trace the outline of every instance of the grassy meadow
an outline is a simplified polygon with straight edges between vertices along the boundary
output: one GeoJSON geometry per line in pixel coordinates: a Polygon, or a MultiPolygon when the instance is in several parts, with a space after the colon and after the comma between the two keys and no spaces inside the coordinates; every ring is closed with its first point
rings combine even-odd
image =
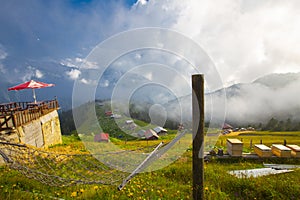
{"type": "Polygon", "coordinates": [[[261,131],[245,131],[241,132],[233,132],[229,134],[220,136],[217,143],[216,142],[216,146],[225,147],[226,145],[226,139],[229,138],[236,138],[242,141],[243,141],[243,152],[253,152],[253,148],[255,144],[260,144],[261,142],[265,145],[271,147],[273,143],[274,144],[284,144],[284,139],[286,142],[286,144],[295,144],[299,145],[300,143],[300,131],[286,132],[281,132],[261,131]],[[252,147],[251,145],[252,142],[252,147]]]}
{"type": "MultiPolygon", "coordinates": [[[[187,149],[180,158],[171,164],[164,168],[153,172],[141,173],[136,176],[119,192],[117,188],[118,184],[112,185],[77,185],[65,187],[57,187],[49,186],[26,177],[16,170],[12,170],[5,166],[0,166],[0,199],[97,199],[183,199],[192,199],[192,154],[191,149],[187,149]]],[[[227,173],[230,170],[259,168],[263,167],[263,162],[275,162],[272,160],[247,160],[240,158],[233,159],[213,159],[209,162],[205,163],[205,172],[204,193],[206,199],[299,199],[300,193],[300,168],[285,174],[272,175],[256,178],[237,178],[227,173]]],[[[269,145],[273,143],[283,143],[284,138],[289,143],[300,145],[300,132],[236,132],[228,135],[220,136],[215,148],[223,148],[226,152],[226,137],[243,139],[245,152],[250,152],[254,150],[249,147],[251,139],[253,145],[263,140],[264,144],[269,145]]],[[[48,151],[55,151],[69,153],[86,153],[83,143],[76,136],[63,136],[63,144],[51,147],[48,151]]],[[[166,142],[172,139],[173,135],[168,135],[156,141],[126,141],[113,140],[114,143],[125,149],[131,149],[143,147],[149,145],[156,145],[162,141],[166,142]]],[[[296,164],[300,164],[300,159],[277,159],[276,163],[296,164]]]]}

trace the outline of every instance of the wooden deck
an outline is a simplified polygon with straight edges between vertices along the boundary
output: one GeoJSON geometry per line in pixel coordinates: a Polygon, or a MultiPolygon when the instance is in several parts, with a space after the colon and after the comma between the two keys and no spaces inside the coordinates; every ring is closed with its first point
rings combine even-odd
{"type": "Polygon", "coordinates": [[[52,100],[37,102],[36,103],[30,102],[13,102],[2,104],[0,104],[0,131],[5,130],[14,129],[14,128],[25,124],[40,117],[53,111],[53,110],[57,110],[59,109],[59,105],[57,100],[55,99],[56,100],[52,100]]]}

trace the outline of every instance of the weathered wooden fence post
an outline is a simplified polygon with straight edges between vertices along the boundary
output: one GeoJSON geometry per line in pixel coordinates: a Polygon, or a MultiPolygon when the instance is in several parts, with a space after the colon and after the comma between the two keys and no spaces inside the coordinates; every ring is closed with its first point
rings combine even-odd
{"type": "Polygon", "coordinates": [[[192,166],[193,174],[193,200],[199,200],[204,199],[204,157],[203,153],[204,143],[204,76],[199,74],[195,75],[192,75],[192,87],[193,91],[192,91],[193,125],[193,162],[192,166]]]}

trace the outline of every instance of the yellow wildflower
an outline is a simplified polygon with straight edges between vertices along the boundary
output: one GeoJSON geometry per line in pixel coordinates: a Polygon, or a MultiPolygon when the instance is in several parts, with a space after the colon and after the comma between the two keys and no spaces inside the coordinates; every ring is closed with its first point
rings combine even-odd
{"type": "Polygon", "coordinates": [[[71,197],[76,197],[77,196],[77,192],[76,191],[71,193],[71,197]]]}
{"type": "Polygon", "coordinates": [[[100,188],[98,186],[94,186],[94,190],[98,190],[100,188]]]}
{"type": "Polygon", "coordinates": [[[133,196],[133,193],[131,192],[126,196],[131,197],[133,196]]]}

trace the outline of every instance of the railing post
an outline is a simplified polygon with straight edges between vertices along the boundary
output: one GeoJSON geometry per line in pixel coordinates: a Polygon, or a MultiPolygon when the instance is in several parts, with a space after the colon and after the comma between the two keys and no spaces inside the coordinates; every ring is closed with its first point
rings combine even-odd
{"type": "Polygon", "coordinates": [[[16,118],[15,114],[12,114],[12,122],[14,127],[18,127],[16,125],[16,118]]]}

